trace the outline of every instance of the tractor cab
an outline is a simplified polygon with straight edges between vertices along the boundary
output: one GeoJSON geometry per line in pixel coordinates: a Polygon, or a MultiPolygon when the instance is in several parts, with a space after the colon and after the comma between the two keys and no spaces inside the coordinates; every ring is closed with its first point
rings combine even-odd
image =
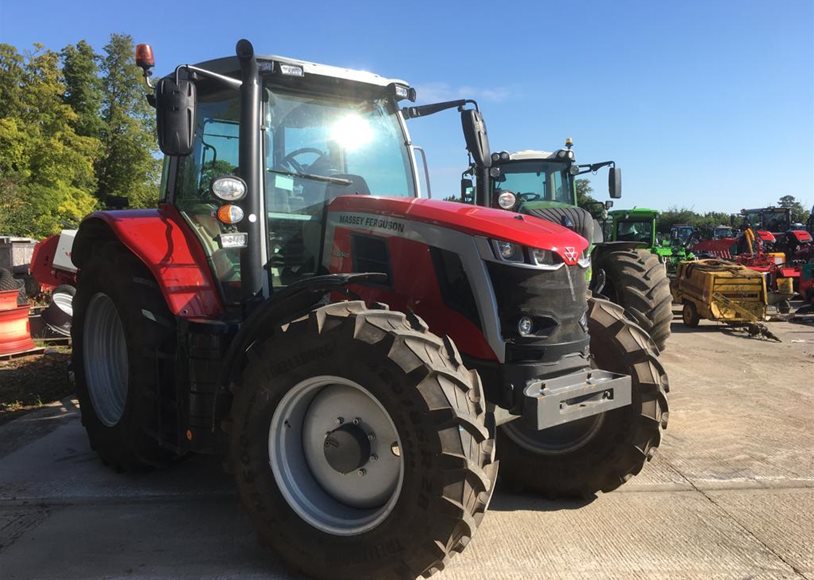
{"type": "Polygon", "coordinates": [[[656,239],[655,222],[658,215],[658,211],[642,208],[635,208],[630,210],[617,210],[610,212],[613,222],[611,238],[614,241],[636,242],[644,244],[648,247],[657,247],[656,239]]]}
{"type": "MultiPolygon", "coordinates": [[[[165,174],[171,178],[163,201],[176,207],[201,240],[227,303],[238,303],[253,283],[244,284],[247,272],[254,282],[253,294],[261,287],[269,293],[321,272],[326,204],[340,195],[382,195],[409,198],[417,196],[417,182],[413,155],[397,103],[415,92],[406,83],[372,74],[274,56],[257,57],[260,81],[255,99],[243,103],[239,89],[241,70],[238,57],[205,62],[193,67],[191,73],[197,76],[195,101],[185,105],[194,109],[194,122],[183,132],[190,135],[187,154],[167,156],[165,174]],[[241,152],[240,127],[253,127],[255,146],[241,152]],[[257,208],[249,202],[248,188],[262,191],[257,208]],[[255,115],[258,123],[240,123],[244,115],[255,115]],[[253,235],[263,240],[259,245],[248,242],[253,235]],[[252,264],[240,257],[254,253],[252,264]],[[243,251],[251,246],[256,252],[243,251]],[[255,264],[264,266],[260,272],[255,264]]],[[[159,127],[173,123],[167,104],[160,96],[189,84],[173,75],[160,81],[168,85],[167,91],[158,91],[159,127]]]]}
{"type": "Polygon", "coordinates": [[[724,225],[718,225],[713,228],[712,233],[712,240],[727,239],[734,239],[736,235],[735,229],[730,226],[724,225]]]}
{"type": "Polygon", "coordinates": [[[472,194],[472,181],[467,177],[479,173],[475,163],[463,173],[461,198],[465,202],[474,203],[477,196],[477,204],[508,210],[521,211],[521,206],[528,210],[574,206],[578,205],[576,177],[588,173],[595,173],[602,167],[609,166],[609,196],[615,199],[621,197],[621,172],[612,161],[580,165],[576,163],[572,140],[567,139],[565,147],[554,152],[527,150],[510,153],[505,151],[492,153],[488,180],[479,179],[472,194]]]}
{"type": "Polygon", "coordinates": [[[692,244],[693,240],[696,235],[696,229],[692,226],[684,224],[675,224],[671,226],[670,235],[670,244],[679,247],[687,247],[692,244]]]}

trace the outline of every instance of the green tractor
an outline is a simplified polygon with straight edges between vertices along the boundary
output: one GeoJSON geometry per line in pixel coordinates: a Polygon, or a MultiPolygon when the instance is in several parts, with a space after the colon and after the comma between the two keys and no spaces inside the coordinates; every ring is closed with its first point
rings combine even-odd
{"type": "Polygon", "coordinates": [[[609,212],[610,221],[610,240],[616,242],[633,242],[643,245],[664,264],[669,275],[675,272],[680,261],[695,260],[695,255],[688,249],[697,234],[693,226],[682,224],[672,225],[668,239],[660,240],[657,231],[657,222],[659,214],[657,210],[642,208],[634,208],[627,210],[616,210],[609,212]]]}
{"type": "Polygon", "coordinates": [[[639,241],[606,240],[602,226],[596,217],[605,218],[612,201],[608,200],[593,214],[577,205],[576,176],[587,173],[594,173],[604,167],[609,167],[609,194],[611,198],[621,198],[621,172],[612,161],[580,165],[576,163],[571,140],[567,139],[565,148],[552,153],[540,151],[501,152],[492,154],[490,167],[481,167],[474,163],[463,173],[461,185],[461,201],[528,214],[571,228],[591,242],[592,277],[590,281],[591,290],[622,306],[630,317],[649,334],[659,349],[663,350],[670,333],[672,314],[670,286],[664,267],[655,255],[639,241]]]}

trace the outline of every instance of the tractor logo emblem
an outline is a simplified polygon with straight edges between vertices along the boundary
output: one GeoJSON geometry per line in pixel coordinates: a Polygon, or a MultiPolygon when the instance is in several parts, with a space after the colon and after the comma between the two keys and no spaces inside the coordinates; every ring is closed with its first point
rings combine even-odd
{"type": "Polygon", "coordinates": [[[573,247],[568,246],[563,248],[563,252],[566,259],[568,263],[572,263],[576,262],[578,255],[577,250],[573,247]]]}

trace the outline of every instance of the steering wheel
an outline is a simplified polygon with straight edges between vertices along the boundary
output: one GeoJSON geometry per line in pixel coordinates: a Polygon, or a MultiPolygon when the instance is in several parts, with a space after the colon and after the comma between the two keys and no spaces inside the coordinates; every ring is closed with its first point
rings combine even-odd
{"type": "Polygon", "coordinates": [[[304,169],[305,165],[295,159],[298,156],[311,154],[317,156],[312,163],[308,164],[310,167],[326,156],[326,153],[317,148],[311,147],[303,147],[292,151],[283,157],[280,162],[281,165],[286,166],[292,169],[297,173],[305,173],[304,169]]]}
{"type": "Polygon", "coordinates": [[[542,197],[536,193],[527,192],[525,193],[518,193],[517,196],[519,199],[525,202],[530,202],[539,200],[542,197]]]}

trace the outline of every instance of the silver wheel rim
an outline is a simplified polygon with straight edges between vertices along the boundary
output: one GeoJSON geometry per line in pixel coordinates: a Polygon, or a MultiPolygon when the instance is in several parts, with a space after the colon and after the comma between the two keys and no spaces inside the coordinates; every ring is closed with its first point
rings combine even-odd
{"type": "Polygon", "coordinates": [[[573,452],[585,446],[594,438],[604,422],[605,414],[604,413],[575,421],[540,431],[535,430],[523,424],[522,419],[513,421],[502,426],[505,433],[511,440],[524,449],[540,455],[559,455],[573,452]]]}
{"type": "Polygon", "coordinates": [[[353,381],[335,376],[317,376],[301,381],[288,391],[275,410],[270,423],[268,445],[270,465],[278,487],[289,505],[301,518],[317,529],[330,534],[348,536],[363,533],[376,527],[391,514],[400,495],[404,474],[404,464],[400,439],[392,419],[378,400],[367,390],[353,381]],[[329,435],[343,425],[350,426],[365,434],[370,448],[370,456],[350,473],[339,473],[325,456],[329,435]]]}
{"type": "Polygon", "coordinates": [[[83,337],[83,357],[85,378],[92,406],[99,421],[107,427],[114,427],[122,418],[126,402],[128,387],[128,358],[126,341],[122,324],[117,310],[111,298],[103,293],[96,293],[90,300],[84,322],[83,337]]]}
{"type": "Polygon", "coordinates": [[[72,317],[73,315],[73,310],[72,306],[73,296],[67,292],[61,292],[52,294],[52,300],[57,306],[61,311],[72,317]]]}

